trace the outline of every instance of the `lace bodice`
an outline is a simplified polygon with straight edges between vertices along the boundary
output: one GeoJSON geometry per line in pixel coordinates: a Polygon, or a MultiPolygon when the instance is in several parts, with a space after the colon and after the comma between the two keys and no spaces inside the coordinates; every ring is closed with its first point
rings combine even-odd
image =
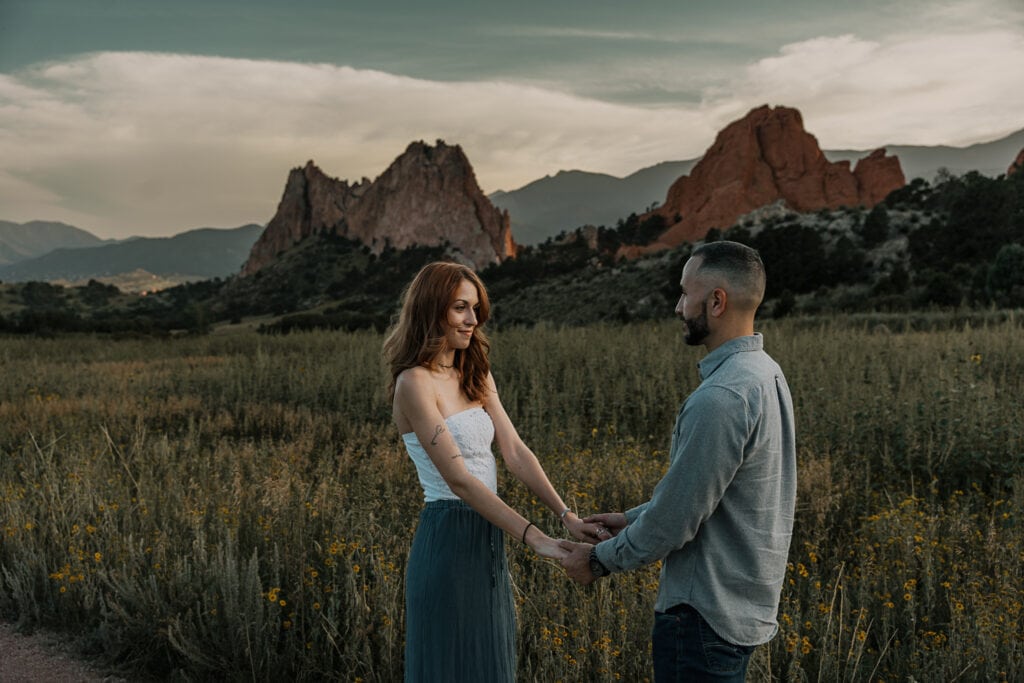
{"type": "MultiPolygon", "coordinates": [[[[445,420],[447,426],[462,454],[467,469],[471,474],[482,482],[493,492],[497,493],[497,476],[496,463],[491,447],[494,436],[494,427],[489,415],[482,407],[474,407],[452,415],[445,420]]],[[[415,432],[401,434],[408,453],[415,464],[426,502],[437,500],[459,498],[450,489],[422,446],[415,432]]]]}

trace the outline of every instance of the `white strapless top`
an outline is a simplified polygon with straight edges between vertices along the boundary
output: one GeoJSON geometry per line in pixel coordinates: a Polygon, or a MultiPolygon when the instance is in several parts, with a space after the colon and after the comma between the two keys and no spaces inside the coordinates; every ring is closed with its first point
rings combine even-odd
{"type": "MultiPolygon", "coordinates": [[[[452,415],[444,421],[459,448],[468,472],[486,485],[492,492],[497,493],[497,473],[496,462],[491,447],[494,436],[494,426],[489,414],[481,407],[474,407],[452,415]]],[[[408,453],[416,467],[426,502],[459,498],[450,489],[421,444],[415,432],[401,434],[408,453]]]]}

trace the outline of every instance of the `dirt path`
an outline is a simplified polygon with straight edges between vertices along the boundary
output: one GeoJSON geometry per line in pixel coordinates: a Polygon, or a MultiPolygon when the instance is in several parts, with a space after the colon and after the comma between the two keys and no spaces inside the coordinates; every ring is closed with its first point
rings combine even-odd
{"type": "Polygon", "coordinates": [[[125,679],[108,675],[77,657],[64,646],[57,635],[41,632],[28,636],[18,634],[10,624],[0,622],[0,683],[128,683],[125,679]]]}

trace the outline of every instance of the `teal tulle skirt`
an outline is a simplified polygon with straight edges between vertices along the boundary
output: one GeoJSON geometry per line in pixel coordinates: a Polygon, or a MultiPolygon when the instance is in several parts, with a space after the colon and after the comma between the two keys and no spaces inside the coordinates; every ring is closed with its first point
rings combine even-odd
{"type": "Polygon", "coordinates": [[[460,500],[445,500],[427,503],[421,513],[413,541],[406,572],[406,614],[405,681],[419,683],[460,682],[511,683],[515,678],[516,663],[514,606],[502,532],[460,500]]]}

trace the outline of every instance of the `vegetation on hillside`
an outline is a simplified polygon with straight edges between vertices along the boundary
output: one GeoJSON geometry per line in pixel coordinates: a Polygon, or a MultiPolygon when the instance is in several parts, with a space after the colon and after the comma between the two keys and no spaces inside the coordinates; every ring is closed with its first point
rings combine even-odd
{"type": "MultiPolygon", "coordinates": [[[[783,317],[794,314],[912,311],[939,307],[1010,308],[1024,306],[1024,173],[994,179],[972,172],[960,177],[942,174],[933,185],[918,178],[869,211],[856,207],[798,215],[779,204],[759,209],[726,230],[711,230],[706,239],[731,239],[752,245],[761,252],[768,272],[768,292],[761,316],[783,317]]],[[[451,245],[371,252],[369,248],[338,236],[313,236],[280,255],[278,260],[251,276],[191,283],[130,301],[122,296],[114,306],[95,304],[98,283],[66,290],[33,282],[8,291],[8,299],[22,300],[22,306],[0,310],[0,331],[23,333],[70,331],[165,334],[173,331],[206,332],[216,323],[238,322],[251,316],[272,316],[261,328],[267,332],[287,332],[299,329],[385,329],[397,307],[402,288],[427,261],[459,257],[451,245]]],[[[659,319],[672,316],[681,266],[692,249],[689,245],[631,260],[620,258],[621,248],[650,243],[667,227],[663,217],[630,215],[611,227],[580,227],[534,246],[523,247],[517,257],[480,272],[494,299],[494,325],[572,324],[659,319]]]]}
{"type": "MultiPolygon", "coordinates": [[[[851,208],[800,215],[778,204],[756,211],[725,231],[711,230],[707,240],[728,239],[749,244],[760,251],[768,273],[768,289],[762,314],[778,317],[796,313],[912,311],[937,307],[1024,307],[1024,174],[991,179],[972,172],[963,177],[941,176],[934,186],[918,178],[873,209],[851,208]]],[[[581,228],[523,251],[517,259],[484,271],[483,276],[511,322],[547,321],[581,323],[603,320],[637,320],[671,315],[680,269],[690,251],[689,245],[629,262],[615,259],[619,246],[647,243],[665,228],[660,216],[642,220],[634,214],[613,228],[581,228]]]]}
{"type": "Polygon", "coordinates": [[[304,328],[355,329],[386,327],[400,299],[402,289],[425,263],[445,258],[446,247],[414,247],[404,250],[387,247],[378,255],[359,242],[332,235],[319,235],[307,239],[281,255],[278,260],[249,277],[232,278],[210,303],[211,311],[220,319],[237,320],[248,315],[271,314],[281,318],[269,326],[270,331],[287,331],[304,328]]]}
{"type": "Polygon", "coordinates": [[[181,285],[153,295],[144,296],[124,293],[114,286],[93,280],[80,287],[68,287],[42,282],[0,285],[0,333],[48,336],[65,333],[94,333],[121,336],[167,336],[173,332],[206,333],[214,322],[205,303],[224,285],[220,278],[181,285]]]}

